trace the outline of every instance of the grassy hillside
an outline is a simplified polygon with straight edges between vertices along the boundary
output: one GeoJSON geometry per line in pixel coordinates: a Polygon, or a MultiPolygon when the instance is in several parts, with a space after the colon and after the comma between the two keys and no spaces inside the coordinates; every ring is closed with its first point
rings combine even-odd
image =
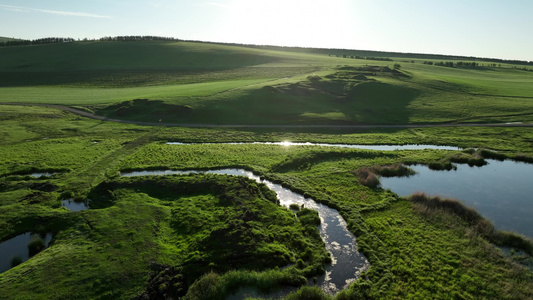
{"type": "Polygon", "coordinates": [[[33,102],[85,106],[99,114],[115,118],[143,121],[236,124],[391,124],[453,122],[533,122],[533,72],[508,65],[501,67],[489,67],[489,61],[474,68],[451,68],[424,64],[418,59],[393,58],[395,61],[377,61],[329,56],[325,54],[302,53],[275,48],[266,49],[204,43],[156,41],[137,41],[133,42],[78,42],[22,47],[0,48],[0,102],[33,102]],[[400,64],[400,70],[392,70],[394,64],[400,64]]]}
{"type": "Polygon", "coordinates": [[[0,35],[0,43],[11,41],[13,41],[18,40],[18,39],[6,37],[1,37],[0,35]]]}

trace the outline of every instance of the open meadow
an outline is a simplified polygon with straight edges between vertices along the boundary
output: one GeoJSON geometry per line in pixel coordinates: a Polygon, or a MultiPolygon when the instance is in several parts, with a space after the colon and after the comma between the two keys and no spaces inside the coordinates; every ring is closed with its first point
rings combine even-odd
{"type": "Polygon", "coordinates": [[[378,124],[531,122],[533,118],[533,73],[530,66],[520,67],[504,64],[499,67],[489,66],[489,62],[478,61],[476,66],[449,67],[425,64],[421,61],[390,57],[385,60],[358,59],[322,53],[296,52],[281,48],[266,49],[204,43],[155,41],[134,41],[130,42],[77,42],[21,47],[0,47],[0,102],[48,103],[84,107],[97,114],[115,118],[142,121],[177,123],[254,124],[378,124]]]}
{"type": "Polygon", "coordinates": [[[409,175],[409,165],[427,165],[434,169],[450,169],[455,164],[481,165],[488,159],[507,159],[533,163],[533,127],[331,128],[200,128],[168,127],[164,123],[278,125],[494,123],[533,121],[533,72],[508,65],[451,68],[390,56],[391,61],[348,58],[341,55],[291,49],[251,47],[174,41],[100,42],[89,41],[34,46],[0,47],[0,211],[0,241],[5,242],[30,231],[41,235],[33,238],[29,260],[15,254],[5,258],[9,267],[0,274],[0,299],[226,299],[246,288],[256,291],[255,297],[267,299],[282,289],[287,299],[533,299],[533,240],[520,234],[500,231],[480,215],[458,202],[417,195],[403,198],[379,186],[379,176],[409,175]],[[325,221],[314,211],[298,205],[282,206],[268,185],[242,177],[205,174],[123,177],[124,172],[150,170],[212,170],[231,168],[246,170],[337,210],[356,239],[358,249],[371,265],[334,295],[315,285],[336,262],[318,232],[325,221]],[[391,145],[422,144],[460,147],[456,150],[431,149],[386,151],[313,145],[304,143],[391,145]],[[91,119],[51,107],[16,104],[60,104],[116,119],[157,122],[162,126],[144,126],[91,119]],[[84,208],[72,212],[67,206],[74,201],[84,208]],[[295,141],[303,145],[255,143],[295,141]]]}

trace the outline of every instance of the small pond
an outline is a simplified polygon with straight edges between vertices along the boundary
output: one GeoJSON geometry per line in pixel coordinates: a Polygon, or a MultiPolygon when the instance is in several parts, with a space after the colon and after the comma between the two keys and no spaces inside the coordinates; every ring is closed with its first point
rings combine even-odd
{"type": "Polygon", "coordinates": [[[63,199],[62,202],[62,206],[67,208],[69,211],[73,212],[85,210],[89,209],[88,202],[88,200],[80,201],[76,201],[72,199],[68,198],[70,199],[63,199]]]}
{"type": "MultiPolygon", "coordinates": [[[[449,146],[427,145],[366,145],[344,144],[313,143],[305,142],[307,143],[295,142],[291,142],[286,141],[282,142],[261,142],[239,143],[197,143],[198,144],[219,144],[238,145],[247,144],[276,145],[288,147],[291,146],[321,146],[328,147],[351,148],[359,149],[376,150],[384,151],[405,150],[421,150],[425,149],[448,150],[461,150],[461,148],[449,146]]],[[[172,145],[196,145],[196,143],[189,143],[169,142],[165,144],[172,145]]]]}
{"type": "Polygon", "coordinates": [[[471,167],[461,164],[457,166],[457,170],[447,171],[434,171],[425,166],[409,166],[418,173],[410,177],[401,177],[381,178],[381,187],[389,189],[402,196],[407,196],[417,192],[423,192],[429,195],[438,195],[445,198],[455,198],[461,200],[466,205],[474,208],[482,215],[493,223],[497,229],[513,231],[524,235],[533,238],[533,165],[511,161],[504,161],[488,160],[488,165],[481,167],[471,167]]]}
{"type": "Polygon", "coordinates": [[[34,173],[29,174],[29,176],[37,178],[45,177],[49,177],[57,173],[43,172],[36,172],[34,173]]]}
{"type": "MultiPolygon", "coordinates": [[[[327,265],[325,274],[318,277],[317,285],[321,286],[323,290],[331,294],[348,287],[350,283],[359,278],[360,274],[367,269],[370,265],[367,259],[360,253],[357,250],[356,238],[348,229],[345,221],[336,210],[316,202],[312,199],[303,197],[302,195],[295,193],[288,189],[267,180],[263,180],[258,176],[249,171],[238,169],[223,169],[202,172],[196,171],[174,171],[170,170],[160,171],[155,170],[149,171],[139,171],[123,173],[121,175],[127,177],[136,176],[182,174],[199,173],[205,173],[229,175],[244,176],[266,185],[276,192],[281,205],[288,207],[291,204],[305,205],[305,207],[318,211],[320,217],[322,221],[319,230],[321,236],[326,244],[327,250],[331,253],[332,261],[331,265],[327,265]]],[[[255,292],[252,290],[248,290],[251,294],[244,295],[240,293],[240,296],[253,296],[255,292]]],[[[288,289],[283,295],[291,291],[288,289]]],[[[276,297],[283,296],[276,293],[276,297]]]]}
{"type": "Polygon", "coordinates": [[[21,258],[22,263],[30,258],[30,251],[28,245],[35,239],[42,239],[46,248],[48,247],[52,238],[52,234],[42,235],[28,232],[10,239],[0,244],[0,272],[6,271],[12,268],[12,259],[15,257],[21,258]]]}

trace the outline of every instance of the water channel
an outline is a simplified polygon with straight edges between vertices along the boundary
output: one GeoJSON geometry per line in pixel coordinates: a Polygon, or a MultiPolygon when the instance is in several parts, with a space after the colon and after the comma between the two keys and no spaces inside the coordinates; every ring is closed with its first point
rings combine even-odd
{"type": "Polygon", "coordinates": [[[52,238],[52,234],[41,235],[29,232],[28,232],[10,239],[0,244],[0,273],[8,270],[12,268],[12,259],[16,257],[20,258],[20,262],[24,262],[30,258],[30,251],[28,246],[32,241],[32,240],[41,238],[43,241],[46,249],[48,247],[52,238]]]}
{"type": "Polygon", "coordinates": [[[381,186],[403,196],[408,196],[416,192],[423,192],[429,195],[438,195],[445,198],[454,198],[458,199],[468,206],[472,207],[494,224],[497,229],[508,230],[533,238],[533,165],[519,162],[509,161],[488,160],[488,165],[481,167],[472,167],[462,164],[457,165],[457,169],[450,171],[435,171],[421,165],[409,166],[418,173],[409,177],[400,177],[380,178],[381,186]]]}
{"type": "Polygon", "coordinates": [[[418,145],[414,144],[404,145],[368,145],[346,144],[313,143],[307,142],[304,143],[300,142],[292,142],[285,141],[281,142],[246,142],[224,143],[192,143],[170,142],[165,144],[172,145],[219,145],[217,144],[225,145],[248,145],[246,144],[255,145],[276,145],[288,147],[291,146],[316,146],[331,147],[346,148],[359,149],[376,150],[383,151],[406,150],[422,150],[426,149],[445,150],[462,150],[458,147],[449,146],[429,145],[418,145]]]}
{"type": "MultiPolygon", "coordinates": [[[[220,169],[222,170],[202,171],[182,171],[162,170],[138,171],[122,173],[122,176],[130,177],[132,176],[165,175],[178,174],[182,175],[194,173],[205,173],[227,175],[244,176],[266,185],[276,193],[281,205],[288,207],[291,204],[305,205],[305,207],[318,211],[320,217],[322,221],[319,230],[320,234],[326,245],[327,250],[331,253],[332,263],[326,267],[326,273],[317,278],[317,285],[320,285],[325,292],[332,294],[347,287],[360,276],[361,272],[365,271],[370,265],[368,261],[362,254],[357,251],[357,246],[355,236],[346,228],[346,223],[340,215],[337,210],[330,208],[311,199],[305,197],[279,185],[263,179],[249,171],[241,169],[220,169]]],[[[239,295],[241,296],[253,296],[253,290],[251,295],[239,295]]]]}

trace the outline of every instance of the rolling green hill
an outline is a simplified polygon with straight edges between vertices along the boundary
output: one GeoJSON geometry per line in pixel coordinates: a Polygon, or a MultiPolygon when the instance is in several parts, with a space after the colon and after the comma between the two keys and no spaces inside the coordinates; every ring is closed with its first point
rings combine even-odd
{"type": "Polygon", "coordinates": [[[282,48],[256,48],[244,46],[175,41],[146,41],[112,42],[92,41],[0,48],[0,102],[33,102],[85,106],[98,113],[109,117],[141,121],[236,124],[392,124],[458,122],[533,122],[533,73],[526,67],[506,64],[502,67],[494,67],[488,62],[477,62],[477,67],[445,67],[425,64],[419,59],[392,58],[388,61],[349,58],[321,53],[304,53],[282,48]],[[399,70],[393,70],[394,64],[399,64],[399,70]]]}
{"type": "Polygon", "coordinates": [[[19,40],[14,38],[2,37],[0,36],[0,43],[11,41],[12,41],[19,40]]]}

